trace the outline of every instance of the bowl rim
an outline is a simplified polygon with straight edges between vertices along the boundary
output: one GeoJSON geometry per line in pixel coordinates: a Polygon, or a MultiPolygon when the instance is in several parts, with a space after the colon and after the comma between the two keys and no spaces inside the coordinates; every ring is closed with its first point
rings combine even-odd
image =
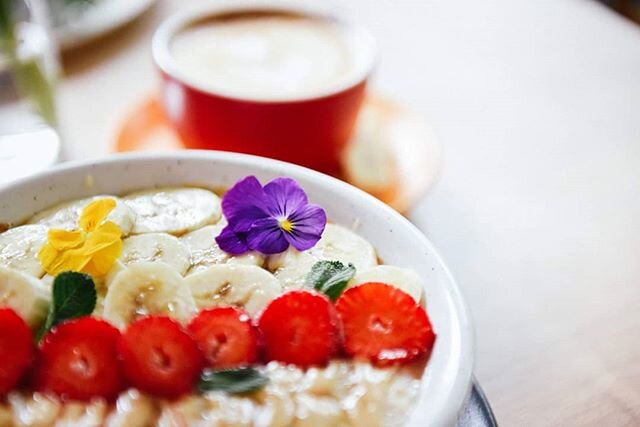
{"type": "Polygon", "coordinates": [[[323,99],[343,93],[367,81],[378,63],[378,51],[375,39],[368,29],[351,18],[336,12],[323,3],[296,2],[289,0],[275,0],[271,2],[259,2],[255,0],[222,0],[218,2],[200,5],[182,10],[170,16],[162,22],[154,32],[151,44],[151,54],[157,68],[172,79],[197,91],[213,96],[230,100],[259,104],[299,103],[323,99]],[[177,65],[171,53],[170,45],[175,34],[192,24],[220,15],[232,13],[249,13],[252,12],[279,12],[299,14],[307,17],[333,21],[348,28],[360,39],[367,53],[367,57],[353,78],[336,85],[331,85],[316,92],[308,94],[266,98],[238,95],[221,88],[206,87],[190,78],[177,65]]]}
{"type": "Polygon", "coordinates": [[[340,192],[344,197],[355,200],[359,200],[386,215],[399,226],[408,228],[419,242],[440,267],[445,278],[443,291],[448,295],[455,310],[452,314],[457,318],[460,328],[454,331],[458,336],[459,348],[456,348],[458,357],[457,364],[458,369],[449,389],[449,395],[444,404],[439,407],[423,408],[419,406],[420,398],[411,409],[412,414],[407,420],[406,426],[419,426],[421,409],[429,411],[431,417],[436,421],[433,425],[451,425],[455,423],[471,389],[475,350],[475,337],[471,315],[456,281],[437,250],[423,232],[402,215],[381,201],[367,193],[341,180],[307,168],[278,160],[245,154],[207,150],[184,150],[172,152],[139,152],[112,154],[99,159],[94,159],[66,162],[31,176],[19,179],[0,188],[0,201],[11,200],[12,193],[19,192],[22,188],[42,182],[48,182],[48,178],[82,171],[91,172],[94,167],[131,162],[153,162],[172,161],[183,162],[208,160],[244,166],[258,170],[286,174],[294,178],[299,177],[321,187],[331,187],[331,191],[340,192]]]}

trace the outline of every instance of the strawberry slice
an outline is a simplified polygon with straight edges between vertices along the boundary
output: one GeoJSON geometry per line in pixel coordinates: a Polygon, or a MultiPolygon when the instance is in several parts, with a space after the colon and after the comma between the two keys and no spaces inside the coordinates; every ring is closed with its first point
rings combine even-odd
{"type": "Polygon", "coordinates": [[[424,354],[432,348],[435,339],[435,335],[425,310],[409,295],[397,288],[387,284],[370,282],[349,289],[341,295],[336,304],[336,308],[343,324],[344,334],[344,348],[346,353],[352,356],[368,359],[379,365],[384,365],[406,362],[424,354]]]}
{"type": "Polygon", "coordinates": [[[120,336],[119,331],[105,321],[90,317],[83,317],[61,323],[49,332],[41,343],[33,379],[36,390],[54,393],[64,399],[89,400],[94,397],[115,398],[124,386],[123,377],[119,367],[116,349],[116,344],[120,336]]]}
{"type": "Polygon", "coordinates": [[[302,367],[326,364],[338,349],[339,337],[338,319],[334,308],[329,299],[325,296],[316,292],[301,290],[294,290],[286,293],[272,300],[263,312],[258,321],[258,326],[262,333],[266,349],[266,359],[295,364],[302,367]]]}
{"type": "Polygon", "coordinates": [[[33,338],[31,330],[24,320],[11,308],[2,308],[0,311],[0,395],[6,394],[14,388],[18,383],[31,363],[33,358],[33,338]]]}
{"type": "Polygon", "coordinates": [[[191,391],[199,375],[204,363],[202,355],[196,343],[182,326],[173,319],[163,316],[148,316],[140,319],[129,325],[118,343],[118,352],[121,358],[125,375],[132,385],[143,391],[162,397],[173,398],[191,391]]]}
{"type": "Polygon", "coordinates": [[[258,344],[259,338],[258,331],[252,323],[249,315],[243,310],[233,307],[218,307],[204,310],[190,322],[187,328],[203,353],[209,367],[222,369],[248,365],[254,363],[258,357],[258,344]]]}

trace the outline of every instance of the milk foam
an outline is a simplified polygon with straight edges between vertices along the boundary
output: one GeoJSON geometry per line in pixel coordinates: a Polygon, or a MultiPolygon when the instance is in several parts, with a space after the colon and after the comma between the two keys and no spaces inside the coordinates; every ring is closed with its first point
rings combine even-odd
{"type": "Polygon", "coordinates": [[[176,34],[171,42],[170,51],[181,74],[190,82],[203,89],[229,96],[260,100],[291,99],[308,97],[338,89],[363,76],[364,59],[363,52],[359,51],[357,38],[348,28],[327,20],[291,16],[267,15],[203,22],[192,25],[176,34]]]}

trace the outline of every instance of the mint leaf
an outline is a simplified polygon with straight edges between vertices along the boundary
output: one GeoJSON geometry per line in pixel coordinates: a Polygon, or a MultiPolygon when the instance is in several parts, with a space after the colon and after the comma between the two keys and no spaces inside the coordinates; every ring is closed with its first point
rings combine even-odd
{"type": "Polygon", "coordinates": [[[69,319],[91,314],[95,308],[97,298],[95,285],[91,277],[86,274],[75,272],[65,272],[56,276],[53,285],[53,305],[56,323],[69,319]]]}
{"type": "Polygon", "coordinates": [[[349,281],[355,275],[356,269],[352,264],[345,265],[339,261],[318,261],[312,267],[305,280],[305,284],[327,295],[334,302],[345,289],[349,281]]]}
{"type": "Polygon", "coordinates": [[[54,278],[52,293],[52,299],[46,321],[38,334],[39,341],[49,330],[62,321],[92,314],[95,308],[97,297],[95,285],[91,277],[85,274],[76,272],[63,272],[54,278]]]}
{"type": "Polygon", "coordinates": [[[255,369],[250,367],[234,369],[214,371],[209,369],[204,370],[199,381],[198,386],[199,391],[203,392],[219,390],[232,394],[246,393],[255,391],[265,386],[269,382],[268,378],[255,369]]]}

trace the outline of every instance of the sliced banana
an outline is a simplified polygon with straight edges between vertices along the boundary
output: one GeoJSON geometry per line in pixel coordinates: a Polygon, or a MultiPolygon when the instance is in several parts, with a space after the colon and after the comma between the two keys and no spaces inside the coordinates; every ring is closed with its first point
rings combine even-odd
{"type": "Polygon", "coordinates": [[[346,264],[350,263],[354,265],[357,271],[367,270],[378,264],[375,250],[369,242],[355,233],[341,226],[333,224],[327,224],[321,239],[313,248],[307,251],[301,252],[292,247],[280,254],[270,256],[267,260],[267,267],[281,282],[285,288],[298,288],[304,286],[304,280],[314,264],[321,260],[336,260],[346,264]]]}
{"type": "Polygon", "coordinates": [[[246,254],[238,256],[233,256],[227,253],[220,248],[215,239],[226,225],[225,221],[221,221],[217,224],[207,226],[191,232],[181,237],[181,241],[186,245],[190,252],[191,259],[190,263],[190,267],[187,274],[191,274],[216,264],[241,264],[261,266],[264,262],[264,256],[257,252],[250,252],[246,254]]]}
{"type": "Polygon", "coordinates": [[[378,264],[376,253],[374,247],[366,240],[357,234],[350,230],[341,226],[333,224],[327,224],[321,239],[317,245],[309,251],[314,256],[321,259],[332,260],[337,260],[346,263],[351,263],[360,271],[378,264]]]}
{"type": "Polygon", "coordinates": [[[104,302],[103,317],[119,328],[123,328],[139,317],[147,315],[168,315],[183,323],[187,322],[196,311],[194,301],[182,277],[170,266],[161,262],[142,262],[130,266],[121,270],[113,279],[109,285],[104,302]]]}
{"type": "Polygon", "coordinates": [[[46,317],[50,299],[50,287],[46,286],[44,282],[34,277],[16,270],[0,266],[0,306],[8,306],[12,308],[33,328],[37,327],[46,317]]]}
{"type": "Polygon", "coordinates": [[[198,309],[224,305],[231,305],[243,307],[253,316],[257,314],[274,298],[282,293],[282,287],[276,278],[268,272],[256,266],[236,264],[237,265],[224,264],[220,265],[214,265],[188,276],[185,280],[192,294],[198,309]]]}
{"type": "Polygon", "coordinates": [[[362,272],[357,272],[353,279],[349,282],[348,287],[354,287],[369,282],[380,282],[395,286],[411,296],[418,302],[421,300],[423,288],[423,282],[419,275],[414,270],[388,265],[379,265],[362,272]]]}
{"type": "Polygon", "coordinates": [[[46,243],[48,230],[46,226],[38,224],[30,224],[9,229],[0,235],[0,264],[29,274],[38,278],[44,276],[44,270],[40,262],[37,257],[40,248],[46,243]]]}
{"type": "Polygon", "coordinates": [[[92,197],[78,200],[70,202],[66,202],[45,210],[33,216],[28,222],[31,224],[41,224],[51,228],[74,229],[78,229],[78,221],[84,207],[93,201],[104,198],[110,198],[116,200],[116,207],[107,215],[107,220],[114,222],[119,226],[125,236],[130,233],[136,220],[134,212],[119,198],[107,195],[99,195],[92,197]]]}
{"type": "Polygon", "coordinates": [[[170,266],[183,276],[185,274],[190,265],[190,253],[186,246],[177,237],[164,233],[147,233],[149,234],[135,235],[124,240],[122,253],[119,260],[126,266],[137,263],[144,262],[162,262],[170,266]]]}
{"type": "Polygon", "coordinates": [[[124,198],[127,204],[136,214],[137,218],[132,233],[136,234],[162,232],[179,235],[206,225],[215,223],[220,219],[221,213],[220,198],[210,191],[197,188],[166,188],[163,189],[133,193],[124,198]]]}
{"type": "Polygon", "coordinates": [[[269,256],[267,259],[267,269],[273,272],[274,276],[278,279],[285,289],[300,288],[304,286],[305,279],[314,264],[320,259],[308,252],[300,252],[291,247],[280,254],[269,256]]]}
{"type": "Polygon", "coordinates": [[[104,297],[100,290],[106,291],[113,280],[116,276],[130,265],[143,262],[160,262],[166,264],[182,275],[186,272],[190,264],[190,256],[187,248],[177,237],[164,233],[147,233],[149,234],[135,235],[129,237],[123,241],[123,250],[121,255],[104,278],[96,285],[98,289],[98,302],[94,313],[98,314],[102,312],[104,297]]]}

